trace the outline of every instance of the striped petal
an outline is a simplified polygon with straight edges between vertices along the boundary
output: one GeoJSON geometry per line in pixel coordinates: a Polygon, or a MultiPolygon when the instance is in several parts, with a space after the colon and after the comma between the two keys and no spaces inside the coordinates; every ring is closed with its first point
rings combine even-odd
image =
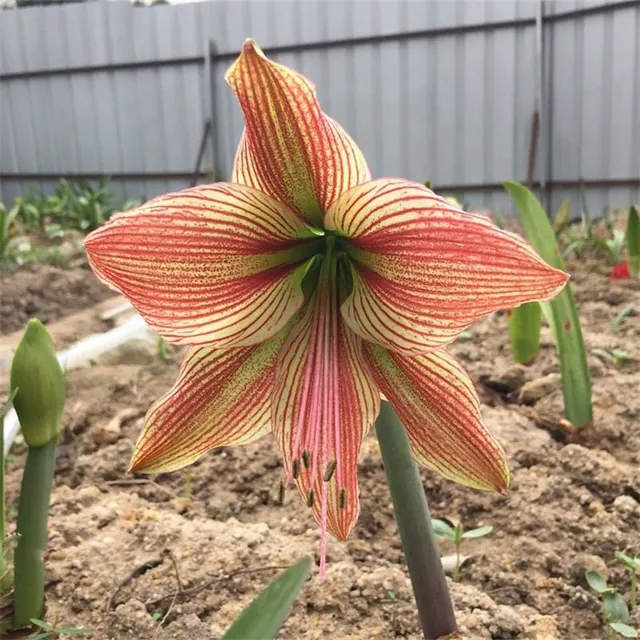
{"type": "Polygon", "coordinates": [[[292,329],[280,353],[273,396],[273,423],[276,439],[282,449],[287,477],[295,479],[299,489],[322,529],[321,574],[324,567],[327,529],[340,540],[346,539],[357,520],[360,508],[357,475],[357,462],[362,440],[376,418],[379,410],[379,393],[362,357],[362,342],[340,319],[336,287],[327,284],[319,287],[302,317],[292,329]]]}
{"type": "Polygon", "coordinates": [[[270,431],[271,394],[277,355],[286,335],[287,329],[260,345],[224,350],[216,350],[205,347],[193,347],[189,349],[173,388],[155,403],[148,412],[130,464],[130,471],[142,471],[150,473],[166,472],[184,467],[194,462],[206,452],[217,447],[252,442],[270,431]]]}
{"type": "Polygon", "coordinates": [[[323,113],[318,102],[314,86],[303,76],[284,66],[268,60],[253,40],[247,40],[239,57],[226,73],[226,80],[236,93],[245,118],[245,130],[236,157],[233,174],[234,180],[260,189],[301,212],[308,221],[317,226],[321,226],[323,213],[337,197],[347,189],[370,179],[370,174],[364,157],[353,140],[337,123],[323,113]]]}
{"type": "Polygon", "coordinates": [[[159,197],[134,210],[117,215],[86,238],[85,245],[92,269],[103,280],[114,286],[128,298],[153,329],[169,342],[216,347],[245,346],[263,341],[281,330],[303,303],[300,281],[305,271],[304,258],[315,251],[311,238],[317,238],[296,213],[253,188],[229,183],[217,183],[159,197]]]}
{"type": "Polygon", "coordinates": [[[443,350],[425,355],[412,357],[389,351],[370,343],[364,346],[366,359],[381,390],[393,407],[406,429],[415,459],[419,464],[427,467],[458,483],[476,488],[506,493],[509,485],[509,471],[503,450],[482,424],[478,397],[473,384],[464,370],[454,358],[443,350]]]}
{"type": "Polygon", "coordinates": [[[566,274],[547,265],[526,242],[514,234],[501,230],[484,217],[460,211],[420,184],[391,179],[373,181],[351,189],[334,204],[325,216],[325,227],[349,238],[347,250],[352,260],[353,289],[341,308],[343,316],[351,328],[366,339],[405,353],[426,353],[450,342],[474,321],[496,310],[514,307],[529,301],[550,299],[560,291],[568,278],[566,274]]]}

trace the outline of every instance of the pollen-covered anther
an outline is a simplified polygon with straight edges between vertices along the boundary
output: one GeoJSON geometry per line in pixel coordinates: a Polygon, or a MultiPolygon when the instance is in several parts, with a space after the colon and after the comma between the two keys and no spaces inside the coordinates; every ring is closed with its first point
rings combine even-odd
{"type": "Polygon", "coordinates": [[[313,490],[310,490],[307,495],[307,502],[306,500],[307,507],[312,508],[314,504],[314,494],[313,490]]]}
{"type": "Polygon", "coordinates": [[[277,502],[280,506],[284,504],[285,494],[285,484],[283,480],[281,479],[279,483],[278,488],[277,502]]]}
{"type": "Polygon", "coordinates": [[[334,474],[336,468],[337,462],[334,458],[328,462],[323,478],[326,483],[330,482],[334,474]]]}
{"type": "Polygon", "coordinates": [[[302,458],[305,469],[310,469],[311,465],[311,457],[309,451],[305,450],[302,453],[302,458]]]}
{"type": "Polygon", "coordinates": [[[339,506],[342,510],[346,508],[347,496],[347,492],[345,487],[340,488],[339,497],[339,506]]]}
{"type": "Polygon", "coordinates": [[[297,480],[299,476],[299,470],[300,464],[298,459],[294,459],[292,465],[292,475],[294,480],[297,480]]]}

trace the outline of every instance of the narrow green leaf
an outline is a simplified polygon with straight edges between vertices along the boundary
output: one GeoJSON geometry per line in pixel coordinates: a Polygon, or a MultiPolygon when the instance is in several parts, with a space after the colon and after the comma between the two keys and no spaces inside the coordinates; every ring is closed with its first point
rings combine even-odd
{"type": "Polygon", "coordinates": [[[629,611],[626,603],[623,597],[617,592],[603,594],[603,608],[607,621],[612,622],[620,622],[625,623],[629,617],[629,611]]]}
{"type": "Polygon", "coordinates": [[[537,355],[539,348],[542,311],[540,304],[537,302],[531,302],[509,310],[508,329],[510,342],[514,358],[518,363],[526,365],[531,364],[537,355]]]}
{"type": "Polygon", "coordinates": [[[632,569],[635,568],[635,560],[629,556],[619,551],[615,551],[614,555],[617,560],[622,564],[627,567],[632,569]]]}
{"type": "Polygon", "coordinates": [[[557,235],[562,231],[569,225],[570,221],[570,200],[565,198],[562,202],[559,208],[554,217],[554,230],[557,235]]]}
{"type": "Polygon", "coordinates": [[[284,572],[259,595],[254,599],[224,635],[223,640],[267,640],[275,637],[290,611],[296,597],[309,576],[312,564],[311,559],[305,558],[284,572]]]}
{"type": "Polygon", "coordinates": [[[58,632],[63,635],[74,636],[91,636],[93,632],[89,629],[85,628],[63,627],[59,629],[58,628],[58,632]]]}
{"type": "Polygon", "coordinates": [[[635,303],[629,303],[619,312],[611,323],[610,332],[612,335],[615,334],[620,325],[624,320],[635,308],[635,303]]]}
{"type": "Polygon", "coordinates": [[[626,638],[638,638],[638,632],[633,628],[626,624],[619,622],[613,622],[608,625],[615,631],[615,632],[622,636],[626,638]]]}
{"type": "Polygon", "coordinates": [[[51,631],[53,630],[53,626],[49,623],[43,620],[36,618],[31,618],[30,621],[32,624],[43,629],[47,631],[51,631]]]}
{"type": "Polygon", "coordinates": [[[455,532],[453,527],[443,520],[437,519],[432,519],[431,522],[434,533],[437,537],[451,540],[455,540],[455,532]]]}
{"type": "Polygon", "coordinates": [[[605,593],[609,588],[606,579],[598,572],[594,570],[587,570],[585,573],[585,578],[589,586],[595,591],[599,593],[605,593]]]}
{"type": "MultiPolygon", "coordinates": [[[[593,422],[591,399],[591,384],[585,348],[575,301],[570,284],[568,282],[564,289],[552,300],[547,303],[552,319],[551,324],[559,356],[566,418],[577,427],[583,427],[593,422]]],[[[561,270],[565,269],[553,229],[545,212],[535,195],[522,185],[511,181],[503,183],[506,189],[514,200],[519,212],[521,222],[526,236],[534,248],[547,263],[561,270]]]]}
{"type": "Polygon", "coordinates": [[[37,633],[34,635],[28,636],[28,640],[43,640],[48,639],[53,637],[53,634],[50,632],[40,632],[42,633],[37,633]]]}
{"type": "Polygon", "coordinates": [[[640,221],[638,207],[632,206],[629,211],[626,233],[627,247],[629,258],[629,267],[632,277],[640,278],[640,221]]]}
{"type": "Polygon", "coordinates": [[[462,536],[464,539],[475,538],[483,537],[489,534],[493,531],[493,526],[484,526],[478,528],[466,531],[462,536]]]}

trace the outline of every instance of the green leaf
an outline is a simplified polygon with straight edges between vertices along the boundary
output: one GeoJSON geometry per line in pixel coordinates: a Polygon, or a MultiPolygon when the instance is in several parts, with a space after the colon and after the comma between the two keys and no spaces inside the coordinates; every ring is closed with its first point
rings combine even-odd
{"type": "Polygon", "coordinates": [[[640,277],[640,221],[638,207],[631,206],[629,212],[626,232],[627,248],[629,259],[629,267],[631,275],[636,278],[640,277]]]}
{"type": "Polygon", "coordinates": [[[599,593],[605,593],[609,588],[606,579],[598,572],[594,570],[587,570],[585,573],[585,578],[589,586],[595,591],[599,593]]]}
{"type": "Polygon", "coordinates": [[[530,302],[509,310],[508,326],[509,338],[514,358],[518,363],[526,365],[531,364],[539,351],[542,309],[538,302],[530,302]]]}
{"type": "Polygon", "coordinates": [[[457,544],[461,541],[463,533],[463,528],[461,523],[457,523],[454,528],[454,539],[457,544]]]}
{"type": "Polygon", "coordinates": [[[28,636],[29,640],[43,640],[48,639],[53,637],[52,633],[50,632],[42,632],[32,635],[28,636]]]}
{"type": "Polygon", "coordinates": [[[483,537],[490,534],[493,530],[493,526],[484,526],[478,528],[466,531],[461,537],[465,539],[483,537]]]}
{"type": "Polygon", "coordinates": [[[434,533],[437,537],[451,540],[455,540],[455,531],[453,527],[443,520],[437,519],[432,519],[431,522],[434,533]]]}
{"type": "Polygon", "coordinates": [[[223,640],[267,640],[275,637],[290,611],[294,601],[306,580],[309,576],[312,564],[311,559],[305,558],[284,572],[259,595],[250,604],[241,614],[224,635],[223,640]]]}
{"type": "Polygon", "coordinates": [[[635,568],[635,560],[629,556],[619,551],[615,551],[614,556],[620,563],[629,568],[635,568]]]}
{"type": "MultiPolygon", "coordinates": [[[[591,399],[591,384],[587,358],[575,301],[570,284],[568,282],[564,289],[552,300],[545,304],[552,319],[551,324],[560,361],[565,411],[567,419],[576,427],[582,427],[593,423],[591,399]]],[[[526,237],[534,248],[547,263],[556,268],[565,270],[563,262],[553,229],[545,212],[535,195],[525,187],[515,182],[508,181],[503,184],[515,202],[526,237]]]]}
{"type": "Polygon", "coordinates": [[[34,625],[43,629],[47,631],[51,631],[53,630],[53,626],[49,623],[40,619],[34,618],[30,618],[30,622],[34,625]]]}
{"type": "Polygon", "coordinates": [[[615,632],[622,636],[626,638],[638,638],[638,632],[633,628],[626,624],[619,622],[613,622],[608,624],[615,632]]]}
{"type": "Polygon", "coordinates": [[[568,226],[570,222],[570,200],[566,199],[561,204],[559,208],[554,217],[554,230],[557,235],[568,226]]]}
{"type": "Polygon", "coordinates": [[[610,622],[626,622],[629,617],[629,611],[626,603],[623,597],[617,592],[611,592],[603,594],[603,608],[606,619],[610,622]]]}
{"type": "Polygon", "coordinates": [[[74,636],[91,636],[93,632],[89,629],[85,628],[63,627],[58,629],[58,633],[63,635],[74,636]]]}
{"type": "Polygon", "coordinates": [[[612,335],[615,334],[619,326],[629,314],[633,311],[635,307],[635,303],[629,303],[619,312],[611,323],[610,332],[612,335]]]}

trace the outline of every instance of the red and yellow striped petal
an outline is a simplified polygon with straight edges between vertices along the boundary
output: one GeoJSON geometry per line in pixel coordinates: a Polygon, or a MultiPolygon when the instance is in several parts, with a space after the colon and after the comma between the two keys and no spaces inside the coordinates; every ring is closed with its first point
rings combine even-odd
{"type": "Polygon", "coordinates": [[[325,227],[349,238],[349,254],[352,260],[353,290],[342,306],[343,316],[351,328],[366,339],[405,353],[426,353],[450,342],[473,322],[494,311],[514,307],[529,301],[550,299],[560,291],[568,278],[566,274],[547,265],[526,242],[514,234],[501,230],[486,218],[458,210],[422,185],[402,180],[389,179],[372,181],[354,188],[342,196],[325,215],[325,227]]]}
{"type": "Polygon", "coordinates": [[[284,66],[268,60],[253,40],[247,40],[239,57],[226,73],[226,80],[236,93],[245,117],[245,130],[236,157],[233,175],[236,181],[256,187],[301,212],[309,222],[319,227],[322,222],[322,214],[339,195],[350,188],[370,179],[370,174],[364,157],[351,137],[334,121],[322,112],[313,85],[303,76],[284,66]]]}
{"type": "Polygon", "coordinates": [[[341,322],[338,306],[337,288],[321,285],[298,322],[293,327],[280,353],[273,396],[273,424],[275,438],[282,450],[287,477],[296,479],[299,489],[323,531],[321,557],[324,561],[327,529],[340,540],[346,539],[357,520],[360,508],[357,475],[357,462],[362,440],[376,418],[379,410],[380,395],[362,357],[362,341],[341,322]]]}
{"type": "Polygon", "coordinates": [[[412,357],[389,351],[369,343],[364,346],[365,357],[382,392],[393,407],[406,429],[416,461],[450,479],[467,486],[506,493],[509,485],[509,471],[504,451],[483,425],[480,413],[478,396],[468,375],[455,359],[444,350],[424,355],[412,357]]]}
{"type": "Polygon", "coordinates": [[[85,245],[91,266],[96,275],[124,294],[132,303],[153,329],[169,342],[227,348],[258,343],[278,333],[304,302],[300,282],[305,270],[304,259],[313,251],[312,238],[316,238],[297,213],[253,188],[232,183],[217,183],[159,197],[134,210],[119,214],[86,238],[85,245]]]}
{"type": "Polygon", "coordinates": [[[174,387],[155,403],[148,412],[130,464],[130,471],[141,471],[151,473],[167,472],[184,467],[194,462],[206,452],[216,447],[249,443],[268,433],[271,427],[271,398],[277,354],[286,336],[286,329],[275,337],[257,346],[220,350],[214,350],[207,347],[192,347],[187,353],[174,387]]]}

